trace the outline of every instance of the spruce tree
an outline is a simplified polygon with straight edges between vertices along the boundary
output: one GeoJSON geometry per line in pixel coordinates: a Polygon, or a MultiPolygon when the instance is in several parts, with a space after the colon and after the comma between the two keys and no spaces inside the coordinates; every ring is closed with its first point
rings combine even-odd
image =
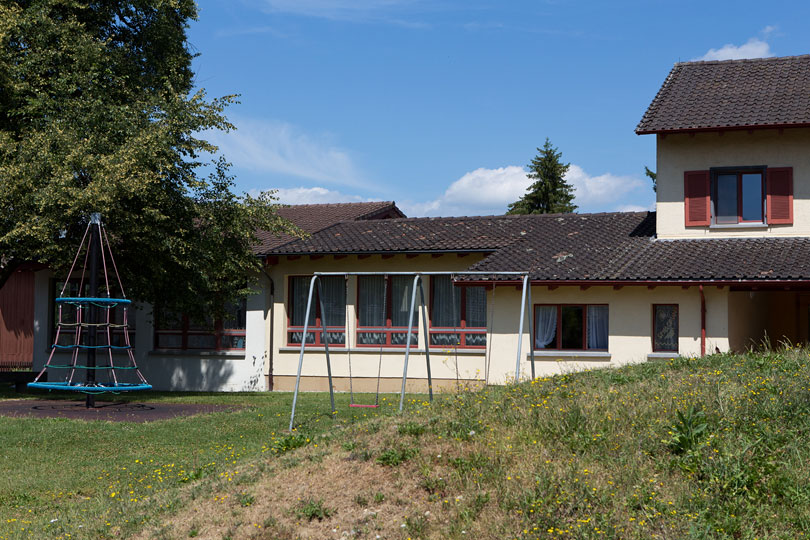
{"type": "Polygon", "coordinates": [[[529,172],[527,176],[534,181],[525,194],[517,201],[508,206],[507,214],[533,214],[574,212],[577,207],[573,202],[574,197],[573,186],[566,182],[564,177],[571,164],[564,164],[561,160],[562,154],[551,143],[547,137],[543,148],[537,148],[538,154],[528,166],[529,172]]]}

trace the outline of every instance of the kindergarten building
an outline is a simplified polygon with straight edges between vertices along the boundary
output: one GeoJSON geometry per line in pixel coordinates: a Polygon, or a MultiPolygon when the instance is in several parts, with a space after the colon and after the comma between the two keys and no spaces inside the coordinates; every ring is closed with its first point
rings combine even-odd
{"type": "MultiPolygon", "coordinates": [[[[261,235],[255,254],[265,263],[255,294],[234,310],[234,320],[199,329],[185,317],[157,324],[148,305],[137,311],[133,341],[141,370],[156,388],[178,390],[292,390],[302,344],[305,340],[301,390],[327,390],[325,342],[328,338],[335,389],[348,390],[350,367],[354,391],[388,391],[399,390],[406,346],[410,340],[409,390],[426,389],[426,355],[429,351],[435,388],[466,382],[499,384],[514,378],[519,344],[520,374],[528,376],[532,351],[537,375],[744,349],[767,342],[807,343],[810,305],[810,55],[769,59],[676,63],[635,130],[637,134],[657,137],[657,203],[655,212],[423,218],[406,218],[393,202],[292,206],[281,213],[312,235],[305,239],[261,235]],[[323,309],[314,301],[306,336],[304,330],[310,279],[314,272],[342,273],[321,278],[323,309]],[[425,306],[418,305],[412,322],[408,320],[413,279],[402,272],[424,273],[425,306]],[[520,277],[500,272],[528,272],[532,305],[524,312],[524,333],[519,333],[522,289],[520,277]]],[[[51,344],[55,275],[31,266],[18,272],[0,292],[0,364],[32,358],[34,371],[42,367],[51,344]]]]}

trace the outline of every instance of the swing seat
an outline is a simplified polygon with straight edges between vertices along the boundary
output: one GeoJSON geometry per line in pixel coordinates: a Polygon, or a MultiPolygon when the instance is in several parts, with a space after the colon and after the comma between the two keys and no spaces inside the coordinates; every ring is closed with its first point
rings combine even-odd
{"type": "Polygon", "coordinates": [[[380,406],[376,404],[356,404],[352,403],[348,405],[350,406],[348,407],[359,408],[377,408],[380,406]]]}

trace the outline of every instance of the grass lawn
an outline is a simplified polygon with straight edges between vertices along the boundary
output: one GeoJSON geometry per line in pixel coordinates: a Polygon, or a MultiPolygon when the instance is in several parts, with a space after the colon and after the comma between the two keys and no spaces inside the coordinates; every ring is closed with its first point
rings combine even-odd
{"type": "MultiPolygon", "coordinates": [[[[132,423],[30,418],[0,418],[0,538],[91,538],[126,537],[141,528],[144,523],[163,515],[171,515],[179,501],[175,493],[210,476],[229,477],[242,463],[285,451],[299,439],[287,434],[292,395],[287,393],[227,393],[140,393],[114,397],[144,403],[157,401],[168,402],[212,403],[238,406],[238,410],[141,424],[132,423]]],[[[338,424],[350,424],[360,419],[395,413],[399,396],[383,396],[379,409],[351,409],[347,407],[348,396],[337,394],[338,422],[330,421],[329,393],[305,393],[299,397],[296,421],[304,443],[338,424]]],[[[30,398],[64,397],[77,400],[76,394],[38,394],[30,398]]],[[[21,395],[5,390],[0,399],[19,399],[21,395]]]]}
{"type": "Polygon", "coordinates": [[[291,394],[155,395],[147,399],[203,401],[247,406],[239,411],[144,424],[89,423],[63,420],[0,419],[4,469],[0,479],[0,537],[181,539],[192,537],[240,540],[348,539],[511,539],[562,538],[589,539],[792,539],[810,536],[810,352],[788,348],[740,355],[718,354],[703,358],[684,358],[536,379],[521,384],[443,395],[432,406],[419,398],[409,400],[407,415],[395,415],[397,399],[391,395],[378,410],[346,408],[347,395],[340,395],[339,421],[329,421],[328,394],[302,394],[300,432],[285,434],[291,394]]]}

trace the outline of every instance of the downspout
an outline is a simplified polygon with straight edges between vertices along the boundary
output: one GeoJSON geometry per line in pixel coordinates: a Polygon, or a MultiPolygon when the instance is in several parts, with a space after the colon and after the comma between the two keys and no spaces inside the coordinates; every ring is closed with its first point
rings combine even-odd
{"type": "Polygon", "coordinates": [[[703,284],[697,286],[700,293],[700,356],[706,356],[706,297],[703,293],[703,284]]]}
{"type": "MultiPolygon", "coordinates": [[[[269,317],[270,321],[269,332],[269,342],[267,354],[268,370],[267,391],[273,391],[273,358],[274,336],[274,283],[272,278],[263,264],[262,266],[262,271],[269,281],[270,287],[268,303],[269,303],[269,317]]],[[[262,368],[262,375],[264,371],[264,368],[262,368]]]]}

